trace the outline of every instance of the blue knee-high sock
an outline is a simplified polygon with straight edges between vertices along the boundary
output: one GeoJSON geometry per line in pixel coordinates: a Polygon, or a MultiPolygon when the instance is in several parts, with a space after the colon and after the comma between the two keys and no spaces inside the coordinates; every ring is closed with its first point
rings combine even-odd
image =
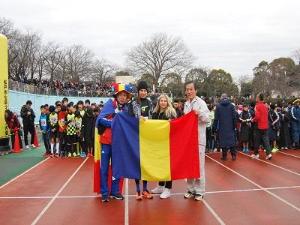
{"type": "Polygon", "coordinates": [[[143,181],[143,191],[147,191],[147,181],[143,181]]]}
{"type": "Polygon", "coordinates": [[[136,185],[136,191],[140,193],[140,184],[139,180],[136,179],[135,181],[136,185]]]}

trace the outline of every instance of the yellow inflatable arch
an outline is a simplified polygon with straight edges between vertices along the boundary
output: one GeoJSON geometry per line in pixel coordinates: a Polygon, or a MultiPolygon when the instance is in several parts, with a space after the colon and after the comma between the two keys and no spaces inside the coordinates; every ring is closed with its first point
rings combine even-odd
{"type": "Polygon", "coordinates": [[[0,151],[4,151],[9,150],[9,134],[8,129],[6,125],[5,118],[5,110],[8,109],[8,43],[7,39],[4,35],[0,34],[0,151]]]}

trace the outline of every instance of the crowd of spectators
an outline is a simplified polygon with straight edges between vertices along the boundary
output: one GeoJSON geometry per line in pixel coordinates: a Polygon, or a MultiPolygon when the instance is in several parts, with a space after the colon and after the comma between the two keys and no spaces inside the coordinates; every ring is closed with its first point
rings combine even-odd
{"type": "Polygon", "coordinates": [[[9,81],[10,89],[12,90],[28,92],[38,94],[52,95],[63,96],[75,96],[98,97],[108,97],[112,96],[112,88],[111,90],[112,83],[110,82],[103,83],[97,82],[70,81],[54,80],[52,81],[44,79],[40,81],[37,79],[25,79],[21,81],[17,81],[11,80],[9,81]]]}

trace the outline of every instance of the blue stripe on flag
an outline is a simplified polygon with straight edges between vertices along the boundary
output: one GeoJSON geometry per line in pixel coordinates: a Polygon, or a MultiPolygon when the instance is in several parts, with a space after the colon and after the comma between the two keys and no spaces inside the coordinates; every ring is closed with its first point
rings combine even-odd
{"type": "Polygon", "coordinates": [[[123,177],[135,179],[140,179],[141,175],[140,160],[139,137],[139,120],[133,116],[129,116],[126,112],[122,112],[117,114],[114,119],[112,125],[112,163],[113,175],[115,178],[119,178],[123,177]],[[116,154],[114,153],[119,152],[116,154]]]}

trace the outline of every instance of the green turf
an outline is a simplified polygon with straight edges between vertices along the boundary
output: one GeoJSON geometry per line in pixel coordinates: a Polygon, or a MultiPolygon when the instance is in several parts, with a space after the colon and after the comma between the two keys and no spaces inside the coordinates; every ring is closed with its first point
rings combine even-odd
{"type": "Polygon", "coordinates": [[[43,155],[45,151],[44,147],[38,147],[40,148],[26,150],[21,152],[22,153],[14,153],[2,156],[0,156],[0,185],[1,185],[12,179],[33,166],[42,160],[43,160],[43,155]]]}

